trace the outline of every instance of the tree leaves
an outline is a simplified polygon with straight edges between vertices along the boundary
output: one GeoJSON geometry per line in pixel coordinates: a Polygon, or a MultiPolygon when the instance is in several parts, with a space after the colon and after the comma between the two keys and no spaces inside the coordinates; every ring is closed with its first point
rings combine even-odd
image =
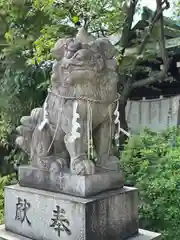
{"type": "Polygon", "coordinates": [[[154,230],[163,233],[163,239],[168,240],[175,239],[179,239],[180,235],[179,227],[180,221],[179,222],[180,216],[179,208],[180,202],[180,157],[179,153],[180,147],[180,128],[173,127],[162,133],[156,133],[152,132],[147,129],[139,134],[132,137],[126,145],[121,157],[121,163],[126,175],[127,183],[133,186],[137,186],[140,194],[140,227],[154,230]]]}

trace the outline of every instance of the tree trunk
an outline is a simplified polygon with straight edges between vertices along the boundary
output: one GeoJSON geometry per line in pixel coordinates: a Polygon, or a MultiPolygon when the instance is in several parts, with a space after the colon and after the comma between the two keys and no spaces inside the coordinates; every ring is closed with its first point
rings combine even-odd
{"type": "MultiPolygon", "coordinates": [[[[119,73],[118,89],[120,95],[119,106],[119,117],[121,128],[128,132],[128,127],[126,119],[126,110],[125,112],[127,101],[128,99],[132,89],[132,78],[125,75],[120,75],[119,73]],[[123,90],[121,90],[122,88],[122,81],[123,83],[123,90]]],[[[119,142],[119,146],[120,146],[119,150],[122,150],[124,146],[125,141],[129,137],[122,132],[120,133],[119,142]]]]}

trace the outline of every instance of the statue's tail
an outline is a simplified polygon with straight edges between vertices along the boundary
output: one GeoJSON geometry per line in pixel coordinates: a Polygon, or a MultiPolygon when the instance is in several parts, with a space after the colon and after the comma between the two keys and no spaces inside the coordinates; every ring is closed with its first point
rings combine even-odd
{"type": "Polygon", "coordinates": [[[16,139],[16,144],[24,151],[29,154],[30,154],[30,149],[32,137],[32,135],[36,127],[41,120],[43,116],[43,109],[41,108],[36,108],[31,111],[31,115],[29,116],[23,116],[20,121],[21,123],[21,125],[16,129],[19,134],[19,135],[16,139]]]}

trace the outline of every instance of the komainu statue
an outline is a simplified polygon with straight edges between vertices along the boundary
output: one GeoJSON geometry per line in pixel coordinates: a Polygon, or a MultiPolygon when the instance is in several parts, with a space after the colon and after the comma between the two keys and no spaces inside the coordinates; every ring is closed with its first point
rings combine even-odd
{"type": "Polygon", "coordinates": [[[117,83],[118,79],[116,71],[115,50],[108,39],[101,38],[89,41],[88,36],[83,27],[74,39],[72,38],[58,40],[52,50],[52,54],[56,60],[53,65],[51,81],[51,86],[48,90],[48,94],[46,99],[42,108],[37,108],[32,110],[31,115],[22,117],[21,124],[17,129],[20,136],[16,139],[17,145],[29,154],[32,166],[42,169],[59,172],[65,169],[70,169],[71,173],[79,175],[87,175],[94,174],[97,168],[109,168],[117,166],[117,160],[113,153],[112,141],[113,137],[118,138],[120,126],[119,121],[117,83]],[[96,155],[96,161],[92,161],[92,154],[96,155]]]}

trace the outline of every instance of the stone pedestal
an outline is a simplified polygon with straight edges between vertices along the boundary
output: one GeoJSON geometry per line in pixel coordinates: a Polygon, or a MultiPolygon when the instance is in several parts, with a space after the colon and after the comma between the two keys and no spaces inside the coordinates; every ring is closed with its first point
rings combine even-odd
{"type": "MultiPolygon", "coordinates": [[[[139,229],[139,233],[135,236],[129,238],[126,240],[159,240],[161,239],[161,235],[156,233],[147,231],[145,230],[139,229]]],[[[5,227],[6,226],[2,225],[0,227],[0,239],[2,238],[4,240],[32,240],[29,238],[27,238],[11,232],[6,230],[5,231],[5,227]]],[[[120,238],[117,239],[120,240],[120,238]]]]}
{"type": "Polygon", "coordinates": [[[19,170],[19,184],[5,187],[5,226],[1,226],[0,231],[0,238],[15,240],[19,239],[24,240],[28,239],[39,240],[93,240],[147,240],[160,239],[160,234],[153,233],[138,229],[138,192],[136,188],[122,187],[123,178],[116,173],[104,171],[99,172],[94,176],[74,176],[67,172],[59,175],[35,169],[31,167],[21,167],[19,170]],[[112,190],[113,182],[116,189],[112,190]],[[105,191],[107,185],[107,190],[105,191]]]}
{"type": "Polygon", "coordinates": [[[93,175],[80,176],[72,174],[69,171],[56,174],[56,173],[43,170],[29,166],[19,166],[19,185],[26,187],[30,187],[43,190],[63,193],[81,197],[88,197],[97,194],[101,192],[119,188],[123,187],[124,183],[124,178],[122,172],[113,171],[109,171],[101,169],[96,169],[96,173],[93,175]]]}
{"type": "Polygon", "coordinates": [[[18,185],[5,187],[5,226],[7,230],[20,235],[37,240],[59,240],[59,238],[73,240],[104,240],[125,239],[138,233],[138,194],[136,189],[132,188],[122,188],[118,190],[107,192],[87,199],[56,193],[22,187],[18,185]]]}

